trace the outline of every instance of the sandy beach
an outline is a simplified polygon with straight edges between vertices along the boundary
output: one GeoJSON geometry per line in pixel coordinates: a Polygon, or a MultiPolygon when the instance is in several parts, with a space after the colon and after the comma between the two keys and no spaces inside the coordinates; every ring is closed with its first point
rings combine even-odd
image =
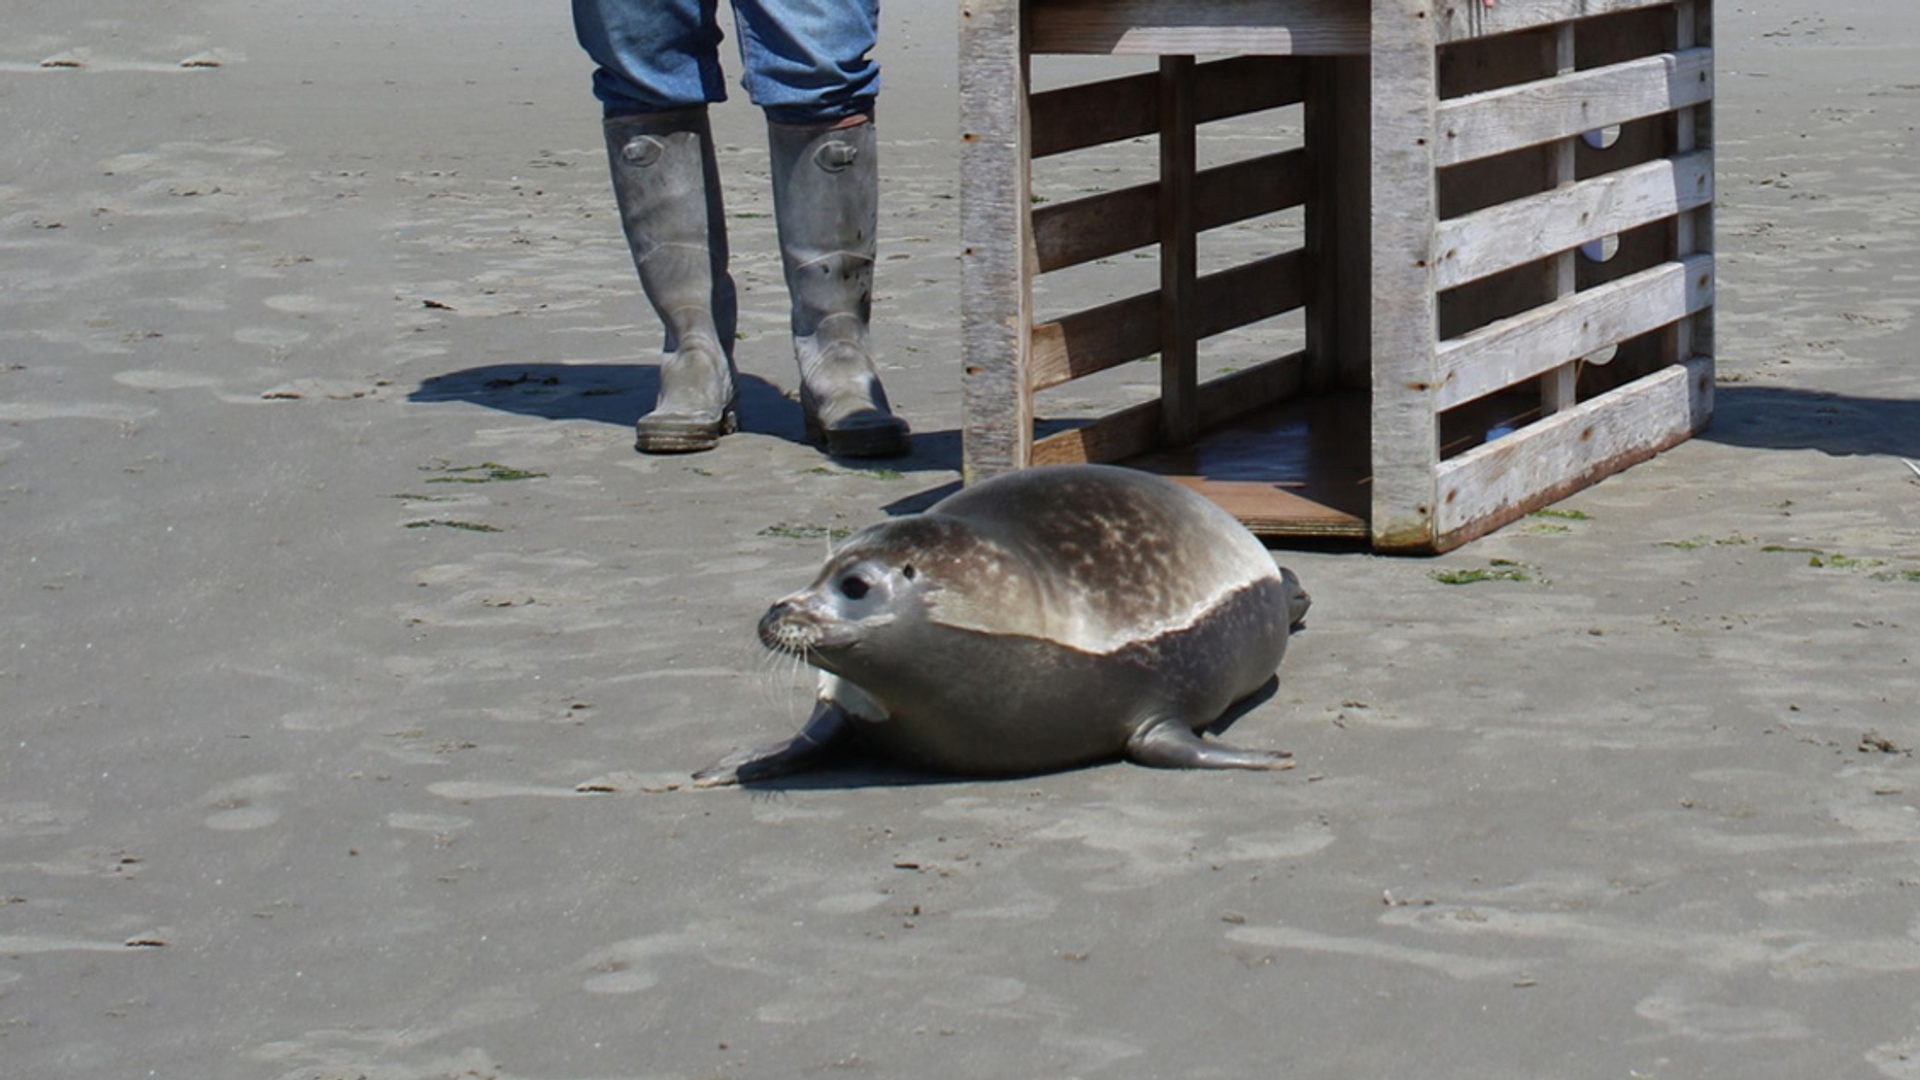
{"type": "Polygon", "coordinates": [[[1274,695],[1234,726],[1235,741],[1293,750],[1292,773],[1167,773],[1120,764],[1014,781],[944,780],[858,762],[756,790],[691,791],[687,773],[737,746],[782,736],[805,718],[812,682],[759,649],[751,627],[769,601],[809,580],[832,534],[925,505],[959,481],[960,351],[954,4],[890,0],[884,16],[883,203],[875,337],[889,391],[916,431],[914,455],[877,470],[828,461],[802,442],[760,116],[741,94],[715,110],[742,302],[745,431],[700,457],[638,456],[630,423],[652,403],[657,335],[617,228],[587,63],[557,5],[12,1],[0,50],[0,1077],[237,1080],[932,1077],[1920,1079],[1920,485],[1920,327],[1920,6],[1883,0],[1721,2],[1717,11],[1719,392],[1705,435],[1441,558],[1411,560],[1338,550],[1281,551],[1316,600],[1274,695]]]}

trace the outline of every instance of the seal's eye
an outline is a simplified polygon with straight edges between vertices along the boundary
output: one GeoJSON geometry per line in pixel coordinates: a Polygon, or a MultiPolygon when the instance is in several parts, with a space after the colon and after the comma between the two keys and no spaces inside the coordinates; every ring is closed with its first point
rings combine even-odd
{"type": "Polygon", "coordinates": [[[915,579],[917,575],[914,567],[909,564],[902,567],[902,574],[905,579],[911,581],[915,579]]]}
{"type": "Polygon", "coordinates": [[[846,598],[857,601],[863,598],[869,591],[869,584],[859,577],[850,575],[839,582],[839,590],[846,598]]]}

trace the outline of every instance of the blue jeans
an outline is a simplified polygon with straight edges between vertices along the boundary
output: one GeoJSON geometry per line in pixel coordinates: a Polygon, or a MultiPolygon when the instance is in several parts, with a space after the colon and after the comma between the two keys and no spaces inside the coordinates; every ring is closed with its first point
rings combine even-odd
{"type": "MultiPolygon", "coordinates": [[[[743,83],[751,101],[765,110],[770,120],[784,124],[828,123],[871,111],[879,88],[879,68],[870,55],[877,38],[879,0],[732,0],[744,68],[743,83]]],[[[718,51],[723,36],[716,19],[717,0],[572,0],[577,38],[597,65],[593,87],[608,116],[681,109],[724,100],[726,95],[718,51]]]]}

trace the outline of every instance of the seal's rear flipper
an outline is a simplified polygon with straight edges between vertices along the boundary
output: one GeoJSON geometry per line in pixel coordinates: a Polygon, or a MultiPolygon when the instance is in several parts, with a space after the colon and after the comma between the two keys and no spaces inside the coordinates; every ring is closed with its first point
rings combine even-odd
{"type": "Polygon", "coordinates": [[[1289,625],[1290,631],[1297,631],[1302,628],[1307,613],[1311,605],[1311,597],[1303,588],[1294,572],[1284,567],[1279,567],[1288,610],[1289,625]]]}
{"type": "Polygon", "coordinates": [[[852,731],[848,715],[836,702],[821,700],[816,703],[815,711],[798,734],[788,741],[735,751],[716,762],[692,774],[696,787],[716,787],[768,779],[801,771],[811,766],[836,744],[850,736],[852,731]]]}
{"type": "Polygon", "coordinates": [[[1129,739],[1126,748],[1127,759],[1142,765],[1160,768],[1189,768],[1283,770],[1295,767],[1290,752],[1240,749],[1227,744],[1203,739],[1181,719],[1161,719],[1142,724],[1129,739]]]}

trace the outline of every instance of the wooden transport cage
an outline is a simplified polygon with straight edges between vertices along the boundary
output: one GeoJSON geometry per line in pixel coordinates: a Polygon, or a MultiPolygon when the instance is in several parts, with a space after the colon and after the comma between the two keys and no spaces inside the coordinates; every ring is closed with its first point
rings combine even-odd
{"type": "Polygon", "coordinates": [[[1358,537],[1381,551],[1431,552],[1455,546],[1685,439],[1705,425],[1712,403],[1712,69],[1710,0],[961,0],[965,473],[969,482],[1033,464],[1114,460],[1169,474],[1205,491],[1266,537],[1358,537]],[[1101,415],[1036,416],[1036,394],[1158,358],[1157,397],[1103,404],[1101,415]],[[1036,198],[1035,162],[1131,149],[1145,160],[1146,180],[1036,198]],[[1086,295],[1049,285],[1059,271],[1101,266],[1158,269],[1157,282],[1057,314],[1041,308],[1086,295]],[[1255,326],[1279,327],[1279,352],[1203,378],[1217,336],[1255,326]],[[1242,239],[1223,268],[1202,259],[1213,234],[1279,215],[1270,252],[1242,239]],[[1230,117],[1250,155],[1214,163],[1204,136],[1230,117]],[[1033,74],[1036,60],[1069,66],[1083,80],[1041,89],[1033,74]]]}

